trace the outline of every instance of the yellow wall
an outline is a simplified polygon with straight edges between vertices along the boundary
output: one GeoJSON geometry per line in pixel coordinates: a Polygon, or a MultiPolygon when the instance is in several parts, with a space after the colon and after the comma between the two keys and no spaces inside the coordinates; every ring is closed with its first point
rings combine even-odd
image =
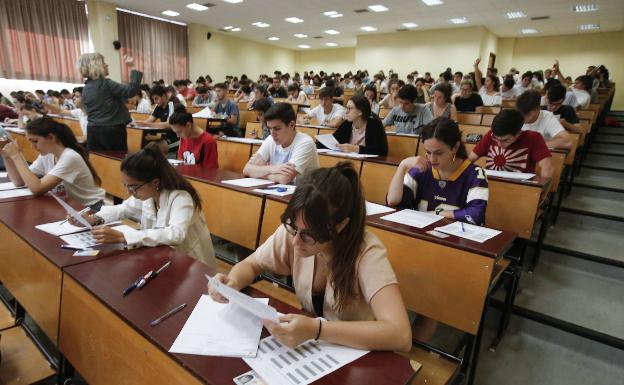
{"type": "Polygon", "coordinates": [[[498,65],[499,70],[506,72],[510,66],[516,67],[519,71],[543,69],[551,67],[555,59],[559,60],[561,70],[564,76],[570,76],[574,78],[585,73],[587,66],[591,64],[597,65],[603,64],[610,70],[610,78],[620,83],[616,90],[613,109],[618,110],[624,109],[624,54],[623,44],[624,40],[624,31],[618,32],[592,33],[584,34],[540,37],[508,39],[500,39],[503,43],[498,46],[505,49],[502,55],[511,58],[504,68],[498,65]]]}
{"type": "Polygon", "coordinates": [[[111,3],[101,1],[87,0],[88,14],[88,26],[93,44],[94,51],[102,54],[109,65],[109,78],[119,82],[121,79],[121,63],[119,51],[113,48],[112,42],[118,39],[118,29],[116,5],[111,3]]]}
{"type": "Polygon", "coordinates": [[[497,54],[498,48],[498,37],[486,28],[482,28],[482,34],[480,44],[480,49],[479,56],[484,64],[482,66],[482,71],[488,63],[490,53],[497,54]]]}
{"type": "Polygon", "coordinates": [[[355,47],[350,47],[346,48],[323,49],[311,50],[304,50],[296,53],[296,70],[301,73],[312,70],[317,73],[321,70],[328,72],[334,72],[343,73],[356,70],[355,65],[355,47]]]}
{"type": "Polygon", "coordinates": [[[191,80],[195,80],[198,76],[209,74],[216,82],[224,80],[226,75],[239,76],[244,73],[253,80],[257,79],[258,75],[266,73],[272,75],[275,70],[293,73],[295,69],[295,51],[266,44],[246,40],[230,35],[213,31],[208,27],[197,24],[188,24],[189,46],[189,72],[191,80]],[[205,39],[207,32],[213,32],[210,40],[205,39]]]}

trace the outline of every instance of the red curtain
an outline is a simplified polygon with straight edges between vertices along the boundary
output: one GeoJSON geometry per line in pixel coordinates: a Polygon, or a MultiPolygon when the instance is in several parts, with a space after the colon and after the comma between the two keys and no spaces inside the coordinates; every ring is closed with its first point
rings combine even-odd
{"type": "Polygon", "coordinates": [[[85,3],[74,0],[0,0],[0,77],[78,83],[83,82],[76,69],[76,63],[79,56],[88,49],[88,24],[85,3]]]}
{"type": "MultiPolygon", "coordinates": [[[[136,15],[121,11],[117,12],[119,38],[123,52],[133,57],[135,61],[135,68],[142,70],[144,74],[144,82],[148,83],[163,78],[168,84],[177,79],[186,79],[188,75],[188,42],[187,27],[136,15]]],[[[128,81],[128,72],[126,68],[122,72],[122,80],[128,81]]]]}

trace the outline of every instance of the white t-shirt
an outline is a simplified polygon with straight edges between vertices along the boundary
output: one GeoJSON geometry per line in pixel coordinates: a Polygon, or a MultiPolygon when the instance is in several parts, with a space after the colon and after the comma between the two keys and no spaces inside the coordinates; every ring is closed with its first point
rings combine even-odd
{"type": "Polygon", "coordinates": [[[152,111],[152,107],[149,99],[141,98],[135,110],[139,113],[151,113],[152,111]]]}
{"type": "Polygon", "coordinates": [[[87,165],[79,153],[70,148],[65,148],[58,160],[55,163],[54,154],[39,155],[31,165],[30,170],[35,174],[41,177],[47,174],[55,176],[62,179],[62,183],[69,197],[85,205],[92,205],[104,199],[105,197],[105,191],[96,185],[93,177],[87,165]]]}
{"type": "Polygon", "coordinates": [[[479,91],[479,95],[481,96],[484,106],[502,105],[502,98],[500,94],[498,92],[493,95],[488,95],[487,91],[485,87],[486,86],[482,86],[479,91]]]}
{"type": "Polygon", "coordinates": [[[87,134],[87,128],[88,120],[87,115],[82,109],[78,108],[69,111],[73,117],[78,119],[83,135],[86,136],[87,134]]]}
{"type": "Polygon", "coordinates": [[[521,95],[523,93],[528,90],[533,89],[530,87],[525,87],[521,84],[516,84],[513,88],[515,91],[517,96],[521,95]]]}
{"type": "MultiPolygon", "coordinates": [[[[578,104],[578,102],[575,95],[573,91],[567,91],[564,100],[562,104],[570,106],[574,108],[577,108],[578,104]]],[[[540,105],[545,106],[543,105],[547,105],[547,100],[546,96],[542,96],[541,99],[540,105]]]]}
{"type": "Polygon", "coordinates": [[[514,99],[522,93],[519,93],[517,88],[515,87],[512,88],[506,91],[501,91],[501,98],[504,99],[514,99]]]}
{"type": "Polygon", "coordinates": [[[333,120],[338,117],[343,117],[345,112],[344,107],[338,104],[334,103],[332,106],[332,110],[327,114],[325,114],[324,110],[322,105],[319,105],[310,110],[307,114],[309,117],[314,118],[322,125],[326,125],[333,120]]]}
{"type": "Polygon", "coordinates": [[[272,165],[288,163],[294,164],[297,170],[301,175],[305,175],[309,171],[319,168],[319,161],[316,146],[312,138],[308,135],[298,132],[290,146],[284,148],[280,145],[277,145],[271,136],[267,137],[263,142],[261,146],[254,156],[258,156],[264,161],[272,165]]]}
{"type": "Polygon", "coordinates": [[[549,111],[541,110],[539,116],[535,122],[531,123],[525,123],[522,128],[523,131],[532,131],[539,132],[543,136],[545,141],[552,140],[556,135],[565,130],[557,118],[549,111]]]}
{"type": "Polygon", "coordinates": [[[591,101],[591,96],[588,92],[584,90],[580,90],[573,87],[571,89],[576,97],[578,105],[579,106],[583,109],[586,109],[589,105],[591,101]]]}

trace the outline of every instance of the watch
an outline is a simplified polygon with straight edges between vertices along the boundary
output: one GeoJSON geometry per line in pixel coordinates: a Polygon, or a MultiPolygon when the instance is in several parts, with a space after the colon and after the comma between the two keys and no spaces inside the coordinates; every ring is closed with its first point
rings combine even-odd
{"type": "Polygon", "coordinates": [[[443,211],[444,211],[444,208],[440,207],[439,207],[435,209],[435,214],[438,215],[443,211]]]}

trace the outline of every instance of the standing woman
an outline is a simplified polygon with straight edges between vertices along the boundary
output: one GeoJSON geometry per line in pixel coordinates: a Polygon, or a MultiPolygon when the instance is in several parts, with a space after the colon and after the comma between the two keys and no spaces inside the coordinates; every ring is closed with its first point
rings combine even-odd
{"type": "MultiPolygon", "coordinates": [[[[80,56],[78,63],[78,69],[82,77],[86,79],[82,94],[82,102],[86,109],[88,118],[87,133],[87,147],[88,151],[99,150],[106,150],[127,151],[127,139],[126,126],[132,119],[124,101],[130,96],[131,91],[139,90],[143,74],[135,70],[130,71],[131,80],[127,86],[106,78],[109,74],[108,66],[104,61],[104,57],[98,53],[87,53],[80,56]]],[[[126,56],[125,61],[126,65],[131,68],[134,64],[132,59],[126,56]]]]}

